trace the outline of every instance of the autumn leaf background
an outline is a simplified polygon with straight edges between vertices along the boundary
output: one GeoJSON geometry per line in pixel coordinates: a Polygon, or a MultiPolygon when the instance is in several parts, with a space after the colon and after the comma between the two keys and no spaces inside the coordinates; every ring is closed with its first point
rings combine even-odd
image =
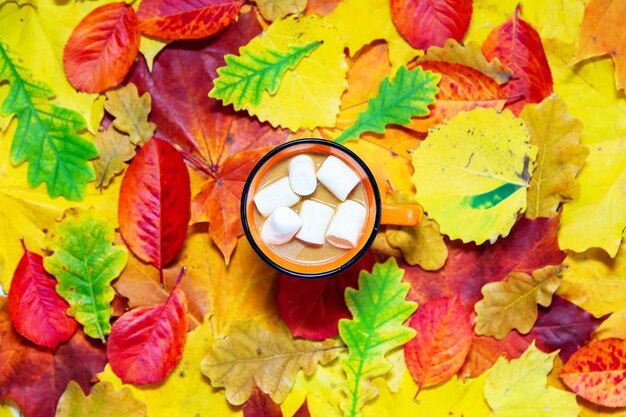
{"type": "Polygon", "coordinates": [[[165,0],[109,1],[2,0],[0,8],[0,416],[443,416],[626,416],[626,113],[623,24],[625,0],[204,0],[192,2],[165,0]],[[258,257],[243,234],[239,210],[244,183],[255,164],[276,145],[312,136],[343,144],[370,165],[384,202],[421,205],[425,213],[418,226],[382,226],[368,253],[345,273],[321,280],[302,280],[278,273],[258,257]]]}

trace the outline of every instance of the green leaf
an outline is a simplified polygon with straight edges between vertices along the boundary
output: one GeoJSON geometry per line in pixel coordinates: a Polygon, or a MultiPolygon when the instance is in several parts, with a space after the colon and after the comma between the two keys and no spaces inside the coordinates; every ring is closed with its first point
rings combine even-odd
{"type": "Polygon", "coordinates": [[[110,331],[110,319],[112,312],[110,304],[114,297],[114,291],[110,283],[121,273],[127,262],[128,254],[125,248],[113,246],[114,228],[106,221],[96,218],[93,211],[68,215],[56,228],[50,247],[54,251],[53,255],[44,259],[44,268],[58,279],[57,291],[70,305],[67,315],[74,316],[84,327],[85,333],[89,336],[103,340],[110,331]]]}
{"type": "Polygon", "coordinates": [[[360,410],[366,402],[377,396],[378,390],[370,384],[374,378],[386,374],[392,367],[392,363],[384,357],[389,351],[406,343],[415,336],[415,331],[402,325],[416,310],[417,304],[405,301],[410,285],[402,282],[404,271],[398,267],[394,258],[390,258],[386,263],[374,265],[372,273],[362,271],[359,278],[359,291],[348,287],[345,294],[347,305],[353,316],[352,320],[342,319],[339,323],[339,334],[349,348],[349,355],[341,362],[347,377],[347,382],[343,388],[348,397],[348,402],[339,405],[346,416],[359,416],[360,410]]]}
{"type": "Polygon", "coordinates": [[[10,157],[11,163],[17,165],[29,160],[28,179],[29,186],[34,188],[42,183],[46,184],[49,196],[55,198],[61,195],[70,200],[77,201],[83,199],[87,182],[92,181],[95,177],[93,169],[86,161],[99,156],[93,144],[75,133],[86,128],[85,120],[80,114],[72,110],[52,105],[47,99],[55,94],[49,86],[31,79],[30,75],[18,62],[4,44],[0,42],[0,81],[9,80],[10,91],[0,110],[1,114],[5,116],[12,114],[17,115],[18,123],[11,149],[10,157]]]}
{"type": "Polygon", "coordinates": [[[442,75],[427,71],[423,71],[420,66],[410,71],[403,65],[398,71],[392,82],[387,76],[382,82],[377,96],[369,100],[368,107],[364,112],[360,113],[355,123],[344,130],[340,136],[334,140],[338,143],[343,143],[351,139],[357,139],[362,133],[367,132],[383,133],[387,124],[408,125],[412,117],[425,116],[430,113],[429,105],[435,102],[435,96],[439,90],[437,86],[442,75]]]}
{"type": "Polygon", "coordinates": [[[308,55],[320,45],[321,41],[316,41],[303,45],[290,45],[283,51],[265,47],[259,51],[251,47],[241,47],[240,56],[226,55],[225,59],[227,65],[217,70],[219,76],[214,83],[214,88],[210,91],[209,96],[223,101],[224,105],[233,104],[235,110],[239,110],[246,104],[259,105],[264,91],[267,90],[271,95],[275,94],[285,73],[289,70],[295,68],[302,59],[308,55]]]}

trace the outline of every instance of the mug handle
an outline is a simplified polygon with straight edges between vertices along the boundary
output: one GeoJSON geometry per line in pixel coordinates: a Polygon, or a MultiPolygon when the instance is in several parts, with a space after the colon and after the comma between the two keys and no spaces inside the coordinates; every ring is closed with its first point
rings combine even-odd
{"type": "Polygon", "coordinates": [[[380,223],[384,225],[414,226],[418,225],[421,219],[423,212],[422,208],[418,205],[396,204],[383,204],[382,207],[381,219],[380,223]]]}

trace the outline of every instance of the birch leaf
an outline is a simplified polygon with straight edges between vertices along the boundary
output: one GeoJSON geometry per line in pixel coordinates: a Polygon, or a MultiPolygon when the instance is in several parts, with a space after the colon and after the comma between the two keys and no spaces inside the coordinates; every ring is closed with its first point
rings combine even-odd
{"type": "Polygon", "coordinates": [[[104,103],[104,107],[107,112],[115,118],[112,124],[116,129],[129,135],[131,143],[139,146],[146,142],[153,136],[156,129],[156,125],[148,121],[148,117],[151,110],[151,96],[147,92],[139,96],[137,88],[134,84],[130,83],[120,88],[106,92],[106,100],[104,103]]]}

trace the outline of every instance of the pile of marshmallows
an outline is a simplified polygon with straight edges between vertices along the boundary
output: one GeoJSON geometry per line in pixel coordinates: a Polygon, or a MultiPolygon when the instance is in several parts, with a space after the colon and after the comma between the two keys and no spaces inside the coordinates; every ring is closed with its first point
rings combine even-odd
{"type": "Polygon", "coordinates": [[[294,236],[299,240],[310,245],[319,246],[327,242],[334,246],[344,249],[354,248],[362,233],[366,217],[366,208],[357,202],[346,199],[355,186],[360,183],[360,179],[350,167],[338,158],[329,155],[316,174],[314,162],[309,155],[302,154],[292,158],[289,164],[289,175],[260,190],[254,197],[254,202],[258,210],[264,217],[268,217],[261,230],[261,237],[264,242],[271,245],[281,245],[290,241],[294,236]],[[327,205],[310,199],[303,202],[299,214],[289,208],[300,201],[301,197],[310,196],[316,189],[318,180],[341,202],[336,209],[327,205]]]}

